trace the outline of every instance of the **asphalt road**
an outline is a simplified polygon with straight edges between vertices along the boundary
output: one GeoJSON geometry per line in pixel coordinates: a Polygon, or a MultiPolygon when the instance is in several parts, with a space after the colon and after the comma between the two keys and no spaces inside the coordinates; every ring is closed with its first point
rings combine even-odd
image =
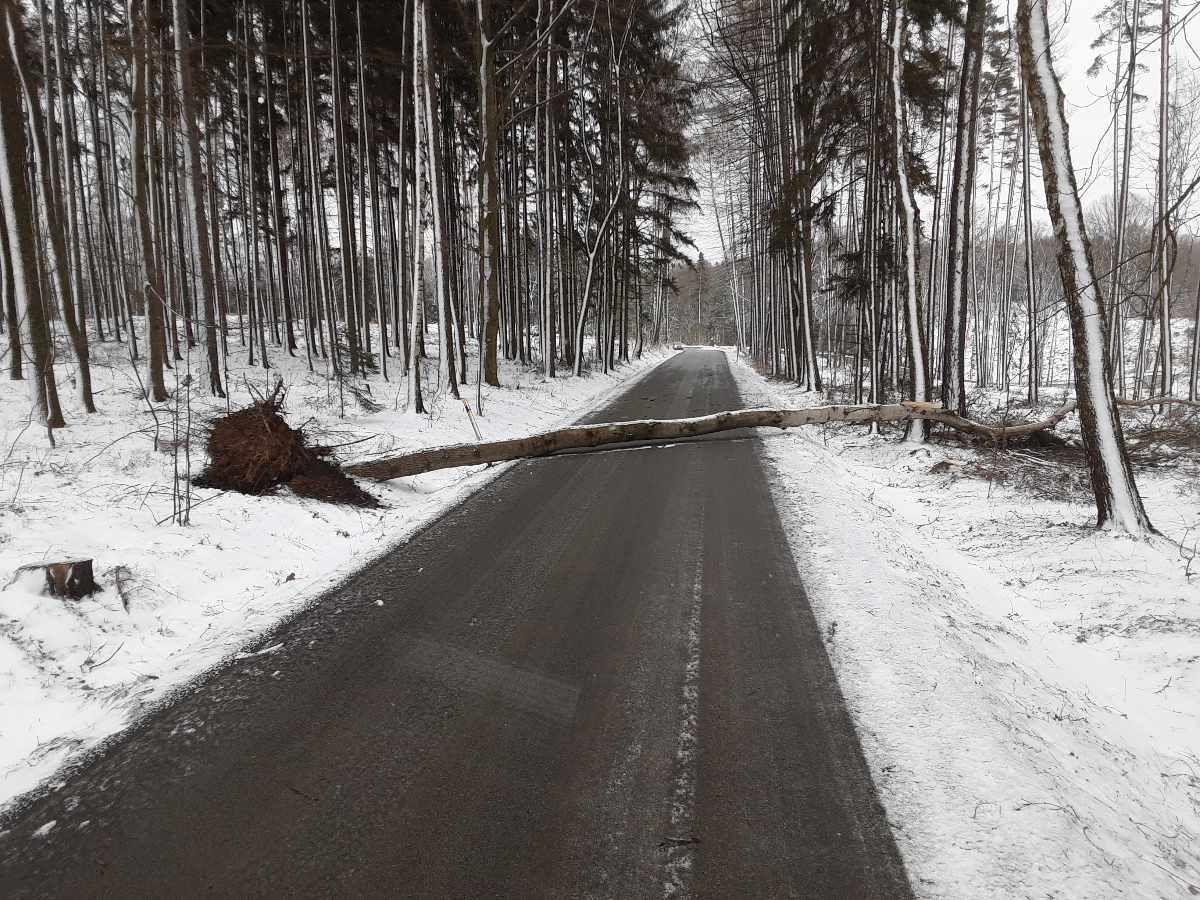
{"type": "MultiPolygon", "coordinates": [[[[118,740],[56,790],[0,822],[0,897],[298,896],[641,898],[908,897],[909,885],[796,570],[751,435],[734,433],[672,446],[576,454],[523,463],[263,640],[261,648],[282,647],[219,669],[118,740]]],[[[722,353],[682,352],[641,379],[594,420],[702,415],[742,405],[722,353]]]]}

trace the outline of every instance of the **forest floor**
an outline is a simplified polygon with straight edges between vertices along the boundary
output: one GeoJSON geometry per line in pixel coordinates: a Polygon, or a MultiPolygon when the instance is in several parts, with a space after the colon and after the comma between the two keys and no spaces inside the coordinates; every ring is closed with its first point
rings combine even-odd
{"type": "MultiPolygon", "coordinates": [[[[0,381],[0,805],[33,788],[176,690],[407,536],[507,467],[455,469],[367,487],[383,508],[363,509],[298,498],[285,489],[261,498],[192,487],[190,526],[172,524],[173,483],[186,487],[186,454],[154,449],[154,427],[123,344],[93,346],[93,382],[98,413],[86,416],[73,392],[69,352],[59,352],[60,391],[69,427],[56,432],[57,447],[51,449],[44,433],[28,426],[29,405],[25,382],[0,381]],[[78,602],[43,596],[38,572],[9,581],[20,565],[93,556],[102,592],[78,602]]],[[[426,362],[426,415],[406,410],[403,379],[357,378],[343,398],[322,371],[309,373],[304,357],[272,356],[272,370],[248,367],[239,348],[228,372],[229,402],[212,398],[192,387],[191,474],[203,469],[206,421],[272,390],[279,377],[287,388],[284,415],[318,444],[343,445],[342,460],[475,439],[463,404],[437,388],[436,358],[426,362]]],[[[500,389],[485,389],[485,416],[477,421],[484,438],[508,437],[569,423],[616,392],[624,382],[665,358],[657,350],[609,375],[545,379],[536,369],[503,363],[500,389]]],[[[174,403],[158,405],[160,446],[172,447],[174,403]]],[[[169,372],[167,386],[180,397],[187,393],[169,372]]],[[[190,368],[201,379],[201,353],[194,351],[190,368]]],[[[473,382],[462,394],[474,398],[473,382]]]]}
{"type": "MultiPolygon", "coordinates": [[[[1094,530],[1095,512],[1079,454],[1070,450],[983,450],[939,441],[921,447],[900,442],[898,429],[872,436],[864,428],[839,426],[762,434],[784,525],[917,894],[926,897],[1186,896],[1200,894],[1200,559],[1194,560],[1200,518],[1197,453],[1155,443],[1151,410],[1139,411],[1137,479],[1150,516],[1163,535],[1148,542],[1094,530]]],[[[729,356],[747,405],[818,406],[824,399],[764,378],[729,356]]],[[[980,393],[977,408],[999,406],[998,398],[980,393]]]]}

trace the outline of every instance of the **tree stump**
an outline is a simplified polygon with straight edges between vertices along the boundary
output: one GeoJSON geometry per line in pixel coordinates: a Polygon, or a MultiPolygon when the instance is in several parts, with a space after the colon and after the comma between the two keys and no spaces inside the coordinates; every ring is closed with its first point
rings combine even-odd
{"type": "Polygon", "coordinates": [[[17,577],[27,572],[42,570],[45,578],[45,591],[53,596],[79,600],[100,590],[94,579],[92,558],[21,566],[16,573],[17,577]]]}

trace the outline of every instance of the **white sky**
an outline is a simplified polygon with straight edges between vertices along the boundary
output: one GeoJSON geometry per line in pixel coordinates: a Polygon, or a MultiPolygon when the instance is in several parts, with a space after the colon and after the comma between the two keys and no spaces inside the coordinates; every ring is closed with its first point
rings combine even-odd
{"type": "MultiPolygon", "coordinates": [[[[1112,111],[1107,94],[1114,84],[1111,67],[1090,79],[1086,73],[1098,51],[1090,49],[1100,30],[1093,17],[1105,4],[1099,0],[1050,0],[1051,21],[1057,25],[1054,41],[1054,63],[1066,96],[1073,160],[1085,206],[1099,201],[1112,192],[1112,111]]],[[[1134,191],[1150,192],[1153,188],[1157,149],[1156,126],[1157,119],[1159,48],[1157,34],[1144,34],[1139,42],[1143,71],[1138,75],[1137,92],[1145,97],[1135,109],[1134,165],[1131,180],[1134,191]]],[[[1173,83],[1181,73],[1197,74],[1200,70],[1200,2],[1172,1],[1172,22],[1186,21],[1185,28],[1172,41],[1173,83]]],[[[706,191],[701,189],[702,211],[689,219],[684,228],[709,260],[719,260],[722,254],[706,191]]],[[[1044,212],[1044,199],[1036,186],[1033,201],[1044,212]]],[[[928,224],[930,204],[922,197],[923,218],[928,224]]],[[[980,178],[986,187],[987,168],[980,166],[980,178]]],[[[1010,0],[1010,13],[1015,16],[1016,0],[1010,0]]],[[[1110,48],[1104,49],[1111,63],[1115,57],[1110,48]]],[[[1128,46],[1121,57],[1127,60],[1128,46]]],[[[1034,170],[1038,169],[1035,151],[1034,170]]]]}

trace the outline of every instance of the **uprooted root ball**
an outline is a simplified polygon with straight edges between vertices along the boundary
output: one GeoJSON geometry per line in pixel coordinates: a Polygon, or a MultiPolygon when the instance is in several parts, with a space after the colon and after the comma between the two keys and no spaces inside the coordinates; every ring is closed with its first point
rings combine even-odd
{"type": "Polygon", "coordinates": [[[330,453],[328,449],[308,446],[303,431],[291,428],[281,414],[285,393],[279,384],[272,393],[247,407],[218,417],[212,421],[207,442],[208,468],[195,480],[197,485],[255,495],[266,494],[285,484],[297,495],[330,502],[366,507],[378,506],[376,499],[364,491],[332,462],[323,458],[330,453]]]}

